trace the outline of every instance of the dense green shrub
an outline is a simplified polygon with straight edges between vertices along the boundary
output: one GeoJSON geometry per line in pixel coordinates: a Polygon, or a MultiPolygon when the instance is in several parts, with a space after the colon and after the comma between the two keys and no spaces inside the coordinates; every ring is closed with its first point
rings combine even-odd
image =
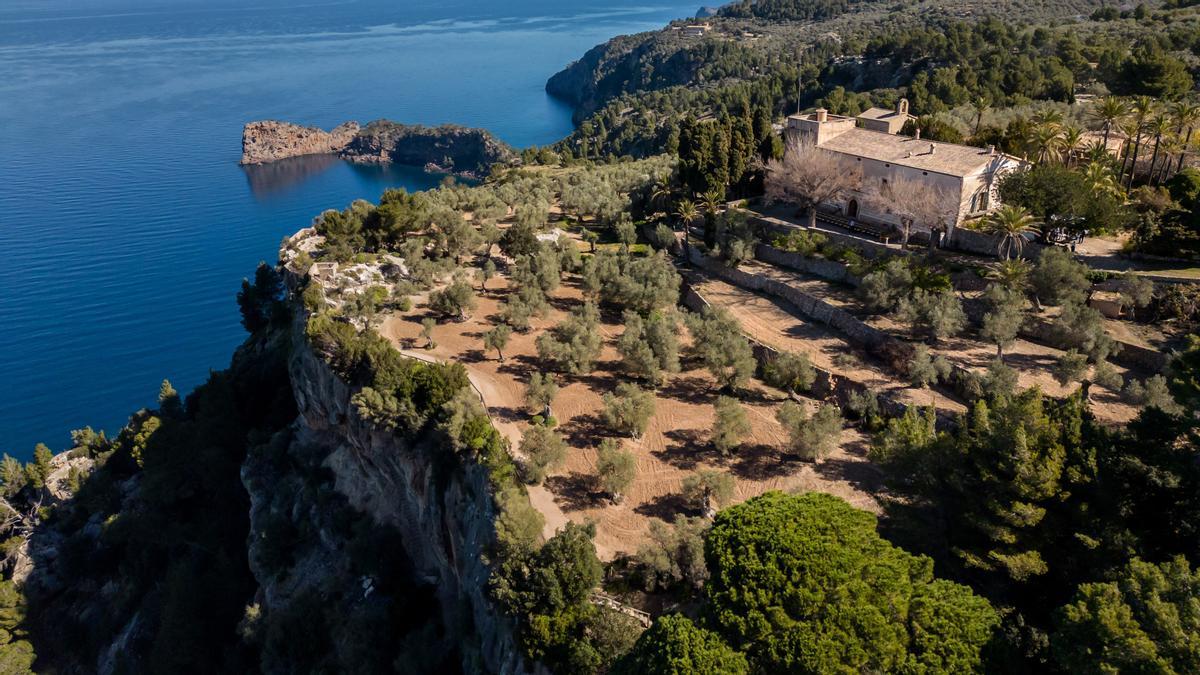
{"type": "Polygon", "coordinates": [[[837,497],[816,492],[794,497],[773,491],[718,513],[704,547],[712,578],[706,588],[708,611],[719,631],[732,646],[746,652],[756,672],[839,672],[847,670],[965,672],[982,671],[982,648],[990,641],[1000,618],[992,607],[965,587],[933,577],[931,559],[911,555],[878,537],[873,515],[854,509],[837,497]]]}

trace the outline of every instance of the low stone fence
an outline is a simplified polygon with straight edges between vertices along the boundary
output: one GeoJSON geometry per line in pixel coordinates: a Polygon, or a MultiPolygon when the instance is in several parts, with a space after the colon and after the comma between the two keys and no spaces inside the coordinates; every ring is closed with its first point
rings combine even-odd
{"type": "MultiPolygon", "coordinates": [[[[810,258],[760,243],[756,249],[756,257],[759,261],[786,269],[807,274],[831,281],[856,286],[861,285],[861,279],[852,274],[844,263],[822,259],[810,258]]],[[[1171,358],[1165,353],[1113,338],[1114,342],[1119,348],[1109,359],[1117,364],[1132,369],[1157,373],[1165,370],[1171,358]]],[[[1057,348],[1060,342],[1054,332],[1051,322],[1034,318],[1020,330],[1019,336],[1033,342],[1057,348]]],[[[981,326],[986,308],[981,300],[968,300],[963,303],[964,310],[973,325],[981,326]]],[[[961,290],[982,290],[978,288],[963,289],[956,285],[961,290]]],[[[764,290],[755,286],[754,290],[764,290]]]]}
{"type": "MultiPolygon", "coordinates": [[[[853,397],[862,395],[870,390],[865,385],[817,366],[813,365],[816,376],[808,393],[815,399],[834,402],[842,408],[846,408],[853,397]]],[[[761,374],[762,370],[779,356],[779,350],[761,342],[752,335],[744,334],[750,344],[761,374]]],[[[909,406],[883,393],[877,393],[877,399],[882,413],[889,416],[902,416],[909,406]]],[[[698,312],[709,306],[709,302],[685,281],[683,296],[683,304],[691,310],[698,312]]]]}
{"type": "MultiPolygon", "coordinates": [[[[881,359],[890,370],[901,374],[905,373],[914,353],[914,346],[870,326],[846,312],[789,285],[740,270],[727,267],[693,249],[690,259],[696,266],[730,283],[749,290],[762,292],[787,302],[803,315],[837,330],[852,344],[881,359]]],[[[816,398],[835,401],[844,408],[853,396],[870,390],[863,384],[815,366],[817,377],[810,392],[816,398]]],[[[754,336],[747,335],[761,368],[778,356],[778,350],[757,340],[754,336]]],[[[884,394],[877,394],[882,412],[891,416],[902,416],[909,406],[884,394]]],[[[948,382],[960,396],[971,374],[961,367],[953,366],[948,382]]],[[[683,295],[684,305],[698,312],[709,303],[687,284],[683,295]]],[[[939,410],[938,427],[950,427],[955,423],[950,415],[939,410]]]]}
{"type": "Polygon", "coordinates": [[[759,227],[768,232],[780,234],[786,234],[802,231],[809,231],[818,233],[825,237],[832,243],[854,249],[867,258],[874,259],[886,256],[907,255],[902,249],[890,247],[881,242],[847,233],[838,232],[822,227],[811,228],[772,217],[757,215],[751,212],[748,216],[748,223],[759,227]]]}
{"type": "Polygon", "coordinates": [[[808,274],[831,281],[857,287],[861,284],[861,279],[851,273],[848,267],[842,263],[825,259],[807,257],[797,253],[787,251],[765,244],[758,244],[755,251],[755,257],[759,260],[766,263],[808,274]]]}

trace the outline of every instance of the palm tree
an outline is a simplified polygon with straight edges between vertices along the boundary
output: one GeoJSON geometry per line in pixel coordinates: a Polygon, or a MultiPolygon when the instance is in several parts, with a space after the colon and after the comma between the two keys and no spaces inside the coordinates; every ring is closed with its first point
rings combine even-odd
{"type": "Polygon", "coordinates": [[[701,202],[706,215],[705,220],[704,238],[706,246],[713,247],[716,243],[716,219],[722,203],[720,194],[714,190],[710,190],[701,196],[701,202]]]}
{"type": "Polygon", "coordinates": [[[1175,171],[1182,170],[1187,150],[1191,143],[1194,128],[1200,120],[1200,105],[1186,101],[1178,101],[1171,106],[1171,115],[1177,124],[1176,134],[1182,137],[1182,148],[1175,171]]]}
{"type": "Polygon", "coordinates": [[[1136,171],[1136,164],[1141,147],[1143,133],[1147,119],[1155,107],[1155,102],[1153,98],[1143,95],[1135,98],[1132,105],[1134,121],[1136,122],[1135,141],[1132,157],[1130,164],[1127,185],[1131,185],[1136,171]]]}
{"type": "Polygon", "coordinates": [[[1023,293],[1028,286],[1032,266],[1028,261],[1019,258],[999,261],[990,265],[987,274],[989,278],[1011,290],[1023,293]]]}
{"type": "Polygon", "coordinates": [[[1113,96],[1106,96],[1097,102],[1091,112],[1091,116],[1096,120],[1102,123],[1104,131],[1104,145],[1107,149],[1111,129],[1123,118],[1128,114],[1129,110],[1128,106],[1124,100],[1113,96]]]}
{"type": "Polygon", "coordinates": [[[1154,138],[1154,147],[1150,166],[1148,172],[1148,179],[1152,184],[1163,138],[1163,136],[1171,133],[1172,125],[1171,120],[1165,114],[1159,113],[1150,120],[1147,127],[1148,134],[1154,138]]]}
{"type": "Polygon", "coordinates": [[[1173,157],[1177,154],[1182,153],[1184,147],[1182,139],[1173,133],[1163,137],[1161,143],[1163,156],[1163,160],[1157,172],[1156,176],[1152,176],[1152,182],[1157,185],[1166,182],[1170,175],[1173,163],[1173,157]]]}
{"type": "Polygon", "coordinates": [[[1032,117],[1033,122],[1040,126],[1048,126],[1057,128],[1062,126],[1064,118],[1062,111],[1048,106],[1042,108],[1035,113],[1032,117]]]}
{"type": "Polygon", "coordinates": [[[1063,153],[1064,162],[1067,166],[1071,166],[1076,156],[1083,147],[1083,130],[1074,125],[1067,125],[1062,128],[1060,139],[1060,147],[1063,153]]]}
{"type": "Polygon", "coordinates": [[[1108,150],[1107,146],[1100,141],[1096,141],[1090,145],[1085,150],[1084,155],[1089,165],[1099,163],[1104,164],[1108,164],[1112,158],[1108,150]]]}
{"type": "Polygon", "coordinates": [[[1105,162],[1093,161],[1088,164],[1084,172],[1085,179],[1091,191],[1095,195],[1107,194],[1119,197],[1121,191],[1120,186],[1114,175],[1112,167],[1105,162]]]}
{"type": "Polygon", "coordinates": [[[667,203],[673,195],[673,191],[668,176],[660,176],[656,181],[650,196],[650,203],[653,205],[661,205],[667,203]]]}
{"type": "Polygon", "coordinates": [[[980,96],[971,101],[971,106],[976,115],[974,127],[973,136],[977,136],[981,125],[982,117],[990,107],[990,103],[987,97],[980,96]]]}
{"type": "Polygon", "coordinates": [[[1035,152],[1036,161],[1039,165],[1051,159],[1057,157],[1061,146],[1060,129],[1056,125],[1048,124],[1042,124],[1034,129],[1031,139],[1032,148],[1035,152]]]}
{"type": "Polygon", "coordinates": [[[678,202],[676,206],[675,214],[679,219],[683,228],[685,236],[685,246],[690,239],[690,226],[695,220],[699,216],[699,212],[694,202],[689,199],[683,199],[678,202]]]}
{"type": "Polygon", "coordinates": [[[1000,236],[1000,240],[997,246],[997,254],[1006,260],[1010,259],[1013,252],[1019,257],[1023,249],[1026,234],[1038,232],[1036,219],[1031,215],[1024,208],[1012,205],[1003,205],[987,217],[989,231],[1000,236]]]}

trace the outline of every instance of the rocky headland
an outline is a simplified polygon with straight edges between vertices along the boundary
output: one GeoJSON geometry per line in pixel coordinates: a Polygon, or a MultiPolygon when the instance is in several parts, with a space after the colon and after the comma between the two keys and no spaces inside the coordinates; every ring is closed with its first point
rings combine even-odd
{"type": "Polygon", "coordinates": [[[260,164],[299,156],[338,153],[346,147],[360,130],[358,122],[346,122],[327,132],[317,127],[309,127],[273,120],[251,122],[245,125],[243,131],[241,164],[246,165],[260,164]]]}
{"type": "Polygon", "coordinates": [[[516,157],[514,150],[485,130],[449,125],[434,127],[402,124],[386,120],[376,120],[362,127],[356,122],[347,122],[329,131],[278,121],[259,121],[246,124],[243,132],[241,165],[253,165],[306,155],[335,154],[346,160],[361,163],[396,163],[423,167],[427,170],[476,177],[486,175],[494,164],[508,162],[516,157]]]}

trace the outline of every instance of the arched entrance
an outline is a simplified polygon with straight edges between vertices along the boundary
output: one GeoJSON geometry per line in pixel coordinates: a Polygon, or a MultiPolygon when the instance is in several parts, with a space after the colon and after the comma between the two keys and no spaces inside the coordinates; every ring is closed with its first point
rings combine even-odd
{"type": "Polygon", "coordinates": [[[853,219],[858,217],[859,211],[859,205],[856,199],[851,199],[847,206],[846,212],[846,216],[853,219]]]}

